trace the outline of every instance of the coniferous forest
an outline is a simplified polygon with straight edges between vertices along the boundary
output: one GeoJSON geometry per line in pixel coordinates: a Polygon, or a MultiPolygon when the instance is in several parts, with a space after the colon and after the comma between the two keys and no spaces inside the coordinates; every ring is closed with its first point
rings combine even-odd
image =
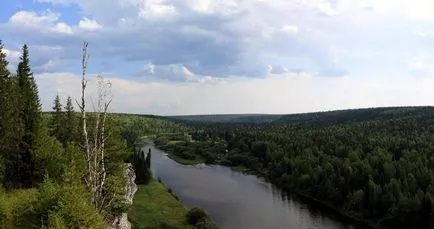
{"type": "Polygon", "coordinates": [[[167,133],[184,134],[185,125],[159,117],[108,113],[108,109],[111,102],[111,84],[101,76],[97,76],[97,105],[89,109],[85,100],[87,80],[88,44],[84,41],[83,48],[82,75],[81,87],[82,91],[81,98],[73,98],[69,96],[63,101],[58,94],[54,99],[51,112],[42,112],[37,85],[31,69],[31,61],[29,47],[24,44],[16,71],[12,73],[0,40],[0,228],[48,228],[53,229],[76,228],[118,228],[123,213],[128,213],[128,219],[134,228],[217,228],[204,211],[193,223],[189,221],[191,212],[180,203],[176,196],[153,178],[150,169],[150,152],[146,158],[135,153],[135,143],[139,142],[141,137],[167,133]],[[126,190],[130,189],[126,176],[128,167],[126,163],[130,163],[135,170],[134,183],[139,185],[138,198],[140,203],[126,201],[126,190]],[[147,207],[145,212],[142,206],[156,199],[166,200],[164,204],[153,203],[154,208],[147,207]],[[170,208],[174,215],[168,213],[160,214],[170,208]]]}
{"type": "MultiPolygon", "coordinates": [[[[95,152],[104,150],[106,155],[103,159],[105,164],[104,183],[94,181],[102,186],[97,190],[91,190],[88,178],[89,169],[86,164],[89,158],[83,155],[82,133],[80,129],[82,121],[78,113],[74,111],[72,97],[67,97],[64,107],[58,95],[55,99],[53,105],[53,113],[47,114],[41,112],[41,105],[38,95],[38,89],[31,68],[29,49],[25,44],[22,48],[22,52],[16,73],[10,72],[2,44],[0,44],[0,179],[1,183],[0,198],[0,224],[2,228],[103,228],[128,209],[123,196],[125,181],[123,174],[124,158],[128,157],[129,150],[125,142],[119,137],[111,125],[107,125],[105,130],[101,131],[102,126],[91,125],[102,121],[98,112],[92,114],[87,117],[89,135],[94,137],[91,146],[95,148],[95,152]],[[105,197],[104,201],[96,199],[99,195],[105,197]],[[104,141],[105,146],[101,147],[100,141],[104,141]]],[[[95,160],[95,164],[100,164],[101,160],[95,160]]]]}
{"type": "MultiPolygon", "coordinates": [[[[135,163],[137,170],[145,171],[138,176],[138,183],[150,183],[150,160],[132,153],[134,144],[142,137],[154,139],[156,145],[175,158],[196,163],[221,164],[253,173],[266,178],[288,192],[309,199],[376,227],[387,228],[432,228],[434,224],[433,200],[434,190],[434,107],[412,107],[378,108],[278,116],[272,117],[242,117],[241,121],[208,122],[203,116],[199,122],[180,118],[115,114],[108,115],[107,108],[111,101],[100,97],[101,109],[84,112],[84,107],[78,98],[67,97],[64,102],[58,95],[54,99],[51,112],[43,113],[36,83],[31,70],[31,60],[28,47],[23,45],[20,61],[15,72],[11,72],[0,42],[0,224],[2,228],[105,228],[122,213],[128,211],[130,206],[124,199],[126,181],[124,176],[125,162],[147,161],[145,165],[135,163]],[[80,106],[74,110],[74,101],[80,106]]],[[[99,78],[100,89],[106,89],[103,78],[99,78]]]]}
{"type": "Polygon", "coordinates": [[[434,218],[432,197],[434,193],[434,155],[434,107],[402,107],[400,108],[378,108],[289,115],[284,116],[272,122],[242,123],[234,123],[230,122],[214,123],[204,121],[196,122],[182,120],[189,129],[193,141],[175,141],[169,137],[159,137],[156,142],[160,147],[174,155],[174,159],[181,158],[193,163],[200,162],[225,165],[257,174],[268,179],[283,189],[339,211],[346,215],[366,222],[375,227],[390,228],[433,228],[434,218]]]}

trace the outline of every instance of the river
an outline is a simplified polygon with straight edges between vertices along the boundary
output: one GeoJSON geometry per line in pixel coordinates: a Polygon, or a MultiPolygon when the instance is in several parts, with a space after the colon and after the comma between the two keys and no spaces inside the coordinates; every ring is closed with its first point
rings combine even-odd
{"type": "Polygon", "coordinates": [[[354,225],[335,215],[321,211],[286,194],[273,185],[255,176],[233,171],[228,167],[216,165],[199,165],[191,166],[179,164],[167,157],[165,153],[151,146],[144,146],[143,151],[148,153],[148,148],[152,147],[151,168],[155,177],[159,177],[167,187],[170,187],[187,207],[200,207],[206,210],[222,229],[363,229],[363,227],[354,225]]]}

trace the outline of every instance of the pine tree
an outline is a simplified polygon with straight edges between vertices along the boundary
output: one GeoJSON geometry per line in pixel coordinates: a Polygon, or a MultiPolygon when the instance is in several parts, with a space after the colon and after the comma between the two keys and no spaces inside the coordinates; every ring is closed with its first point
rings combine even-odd
{"type": "Polygon", "coordinates": [[[67,100],[66,105],[64,108],[66,112],[65,117],[64,129],[65,131],[64,136],[65,134],[65,141],[68,142],[76,140],[78,141],[80,138],[80,136],[77,136],[77,119],[76,115],[74,111],[74,108],[72,104],[72,100],[70,96],[68,96],[67,100]]]}
{"type": "Polygon", "coordinates": [[[17,162],[18,174],[16,174],[19,184],[20,185],[26,187],[32,186],[36,179],[34,176],[34,165],[33,154],[36,153],[42,121],[41,111],[41,107],[38,95],[38,90],[30,68],[30,64],[29,53],[27,45],[24,45],[22,51],[22,55],[19,62],[17,72],[17,78],[20,95],[20,111],[19,116],[23,123],[23,134],[20,145],[20,161],[17,162]]]}
{"type": "Polygon", "coordinates": [[[19,105],[20,105],[18,89],[16,82],[16,77],[12,76],[7,68],[8,64],[5,53],[3,51],[3,46],[0,41],[0,180],[7,189],[15,185],[18,171],[17,161],[20,159],[19,146],[22,135],[22,123],[20,119],[16,114],[20,112],[19,105]]]}
{"type": "Polygon", "coordinates": [[[52,108],[54,111],[51,122],[51,129],[50,131],[52,136],[56,137],[60,142],[65,143],[65,138],[63,129],[64,119],[64,115],[62,111],[62,104],[60,103],[60,99],[59,95],[56,95],[54,102],[54,106],[52,108]]]}

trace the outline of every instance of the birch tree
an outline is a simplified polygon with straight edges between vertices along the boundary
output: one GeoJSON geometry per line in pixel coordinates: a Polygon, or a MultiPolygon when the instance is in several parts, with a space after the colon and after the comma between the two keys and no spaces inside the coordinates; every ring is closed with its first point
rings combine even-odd
{"type": "Polygon", "coordinates": [[[83,150],[87,163],[85,182],[91,191],[92,196],[91,199],[97,210],[104,216],[106,215],[106,207],[110,205],[111,202],[115,196],[107,191],[106,183],[107,173],[105,166],[106,123],[107,112],[112,100],[111,87],[111,83],[104,79],[100,74],[97,78],[97,103],[94,114],[95,114],[95,124],[92,136],[89,136],[86,109],[86,99],[85,101],[87,82],[87,65],[89,57],[87,50],[88,43],[84,41],[83,46],[82,69],[82,76],[81,85],[82,89],[81,98],[81,103],[77,102],[81,113],[82,124],[83,150]]]}

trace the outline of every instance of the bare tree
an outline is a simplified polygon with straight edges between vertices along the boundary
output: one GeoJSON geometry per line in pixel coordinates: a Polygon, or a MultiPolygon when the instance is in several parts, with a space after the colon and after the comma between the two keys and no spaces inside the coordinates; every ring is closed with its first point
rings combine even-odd
{"type": "Polygon", "coordinates": [[[90,189],[92,194],[92,202],[98,210],[104,217],[106,214],[106,208],[114,198],[114,194],[106,193],[106,180],[107,174],[105,166],[105,162],[106,122],[107,112],[112,100],[111,87],[111,83],[107,81],[99,74],[97,78],[97,105],[95,109],[95,129],[94,129],[92,142],[90,143],[87,128],[87,122],[86,109],[85,94],[87,82],[87,64],[89,56],[87,51],[88,43],[84,41],[83,46],[82,73],[82,79],[81,83],[82,87],[81,100],[81,104],[77,102],[81,112],[83,137],[83,150],[87,163],[86,175],[85,182],[90,189]]]}

